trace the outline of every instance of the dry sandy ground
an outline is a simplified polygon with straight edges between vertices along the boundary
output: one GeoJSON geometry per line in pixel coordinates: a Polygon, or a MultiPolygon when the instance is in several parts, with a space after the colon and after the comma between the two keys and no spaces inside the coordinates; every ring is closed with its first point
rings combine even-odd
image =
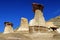
{"type": "Polygon", "coordinates": [[[15,33],[12,33],[8,34],[0,34],[0,40],[60,40],[60,34],[59,34],[55,33],[57,34],[47,33],[39,33],[27,34],[15,33]]]}

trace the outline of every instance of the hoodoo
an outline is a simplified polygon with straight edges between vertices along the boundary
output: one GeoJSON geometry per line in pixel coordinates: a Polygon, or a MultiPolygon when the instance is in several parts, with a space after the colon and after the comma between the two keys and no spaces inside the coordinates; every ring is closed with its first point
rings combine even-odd
{"type": "Polygon", "coordinates": [[[32,26],[45,26],[45,20],[43,14],[43,6],[39,4],[35,3],[33,3],[32,6],[33,6],[33,10],[35,14],[34,18],[32,18],[34,19],[30,21],[29,25],[32,26]]]}
{"type": "Polygon", "coordinates": [[[21,24],[19,28],[16,30],[21,32],[24,33],[29,32],[28,21],[26,18],[22,17],[21,19],[21,23],[19,24],[21,24]]]}
{"type": "Polygon", "coordinates": [[[32,29],[34,33],[35,32],[39,30],[40,32],[40,26],[43,27],[45,27],[45,20],[43,14],[43,9],[44,7],[42,5],[35,3],[32,4],[33,8],[33,11],[35,14],[33,19],[29,22],[30,30],[31,31],[32,29]]]}
{"type": "Polygon", "coordinates": [[[13,24],[9,22],[4,22],[5,27],[4,31],[4,35],[6,33],[12,33],[13,31],[13,27],[12,29],[13,25],[13,24]]]}

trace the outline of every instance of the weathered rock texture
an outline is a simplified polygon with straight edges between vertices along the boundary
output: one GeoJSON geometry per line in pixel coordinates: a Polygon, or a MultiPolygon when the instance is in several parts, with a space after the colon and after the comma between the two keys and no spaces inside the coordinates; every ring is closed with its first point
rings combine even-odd
{"type": "Polygon", "coordinates": [[[39,32],[38,31],[40,32],[40,30],[44,29],[45,29],[45,24],[46,26],[44,16],[43,15],[43,11],[42,13],[43,9],[43,6],[39,4],[35,3],[33,3],[32,6],[33,6],[33,10],[35,14],[33,19],[31,20],[29,24],[29,28],[30,30],[28,31],[33,32],[37,32],[35,31],[39,32]],[[41,29],[41,28],[42,28],[42,29],[41,29]]]}
{"type": "Polygon", "coordinates": [[[60,27],[60,16],[56,16],[58,17],[53,18],[47,22],[53,22],[54,25],[58,27],[60,27]]]}
{"type": "Polygon", "coordinates": [[[60,16],[56,16],[58,17],[53,18],[47,22],[47,26],[50,25],[50,27],[57,27],[57,32],[60,33],[60,16]],[[50,23],[50,24],[49,25],[49,23],[50,23]]]}
{"type": "Polygon", "coordinates": [[[32,26],[45,26],[45,20],[43,16],[43,11],[42,13],[43,9],[43,6],[39,4],[33,3],[33,10],[35,13],[35,15],[33,19],[31,20],[29,25],[32,26]]]}
{"type": "Polygon", "coordinates": [[[19,24],[21,24],[17,31],[24,32],[28,32],[29,30],[28,24],[28,20],[25,18],[21,18],[21,23],[19,24]]]}
{"type": "Polygon", "coordinates": [[[55,22],[46,22],[46,27],[50,28],[51,27],[58,27],[53,24],[55,22]]]}
{"type": "Polygon", "coordinates": [[[4,24],[5,24],[4,34],[8,33],[12,33],[13,31],[13,27],[12,29],[13,24],[9,22],[5,22],[4,24]]]}

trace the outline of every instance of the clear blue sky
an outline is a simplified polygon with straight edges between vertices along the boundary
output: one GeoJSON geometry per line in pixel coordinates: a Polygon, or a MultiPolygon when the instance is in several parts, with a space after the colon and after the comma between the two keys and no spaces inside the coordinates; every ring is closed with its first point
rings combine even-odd
{"type": "Polygon", "coordinates": [[[15,29],[16,28],[20,25],[20,21],[21,17],[24,17],[28,19],[29,20],[31,20],[34,16],[34,12],[32,10],[32,3],[34,2],[44,5],[44,12],[43,10],[44,16],[46,21],[49,20],[49,19],[54,17],[60,15],[60,0],[0,0],[0,32],[3,32],[4,30],[4,22],[9,21],[7,22],[12,22],[14,24],[13,28],[15,29]]]}

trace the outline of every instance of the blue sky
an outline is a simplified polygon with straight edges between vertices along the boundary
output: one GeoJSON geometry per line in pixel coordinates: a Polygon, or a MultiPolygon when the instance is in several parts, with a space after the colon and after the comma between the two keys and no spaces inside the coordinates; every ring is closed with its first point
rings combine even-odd
{"type": "Polygon", "coordinates": [[[37,3],[44,5],[44,8],[43,13],[46,21],[59,15],[60,15],[60,0],[0,0],[0,32],[3,32],[4,30],[4,26],[5,28],[4,23],[4,22],[8,22],[6,21],[11,22],[15,25],[13,27],[14,29],[20,26],[20,21],[21,17],[24,17],[28,19],[29,22],[34,16],[34,12],[32,10],[32,3],[36,2],[37,3]]]}

